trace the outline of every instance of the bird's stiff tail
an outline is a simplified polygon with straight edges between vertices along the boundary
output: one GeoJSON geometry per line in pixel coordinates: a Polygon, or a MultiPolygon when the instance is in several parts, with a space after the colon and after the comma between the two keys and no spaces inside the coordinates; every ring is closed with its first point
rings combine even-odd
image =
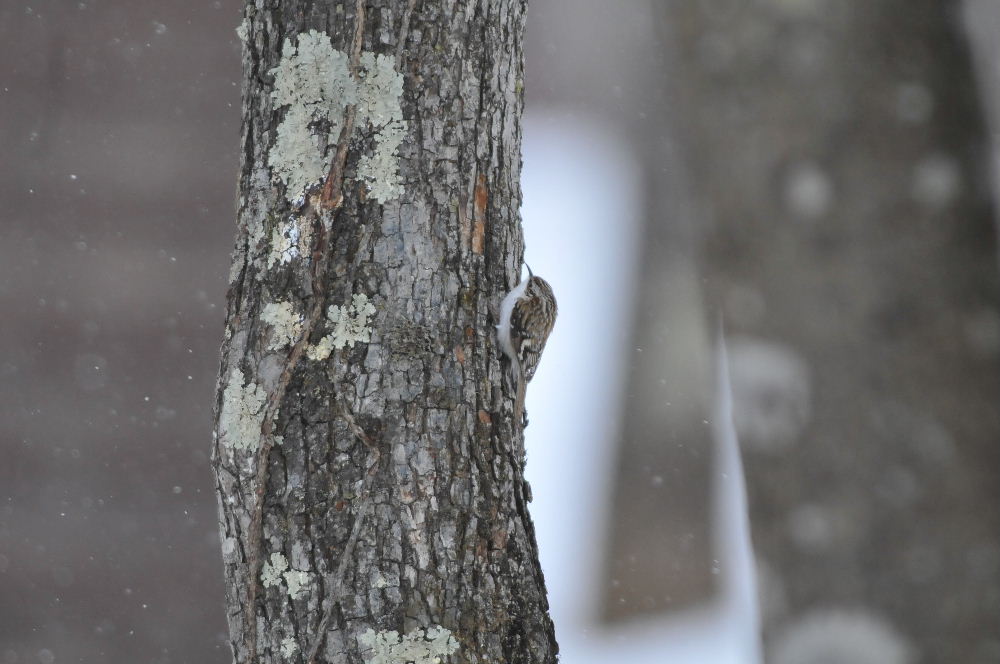
{"type": "Polygon", "coordinates": [[[525,378],[524,373],[518,362],[514,362],[514,376],[516,384],[516,390],[514,410],[514,427],[520,427],[523,420],[525,393],[525,378]]]}

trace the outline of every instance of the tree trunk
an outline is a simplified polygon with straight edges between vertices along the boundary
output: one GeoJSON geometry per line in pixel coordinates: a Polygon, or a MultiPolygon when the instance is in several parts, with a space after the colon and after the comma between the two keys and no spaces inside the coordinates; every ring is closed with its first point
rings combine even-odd
{"type": "Polygon", "coordinates": [[[497,346],[490,312],[518,278],[522,246],[519,221],[524,1],[260,0],[247,5],[239,33],[244,42],[243,119],[238,228],[218,389],[214,458],[219,497],[231,642],[236,662],[555,662],[557,650],[527,504],[522,433],[512,420],[512,388],[497,346]]]}

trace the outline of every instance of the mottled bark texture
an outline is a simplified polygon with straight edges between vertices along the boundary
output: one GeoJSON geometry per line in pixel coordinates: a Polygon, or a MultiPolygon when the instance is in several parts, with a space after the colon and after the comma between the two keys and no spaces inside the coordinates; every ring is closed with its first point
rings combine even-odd
{"type": "Polygon", "coordinates": [[[1000,335],[996,238],[988,185],[987,138],[954,2],[885,0],[874,2],[664,3],[660,7],[676,59],[668,80],[677,101],[677,128],[706,227],[704,262],[710,294],[725,312],[736,401],[735,415],[746,457],[754,539],[761,567],[769,658],[772,662],[983,662],[1000,660],[1000,457],[998,420],[1000,335]]]}
{"type": "MultiPolygon", "coordinates": [[[[522,246],[519,220],[524,0],[346,0],[257,0],[245,8],[242,153],[238,229],[220,374],[215,452],[232,648],[237,662],[306,662],[555,662],[557,652],[527,502],[522,434],[512,423],[512,389],[495,340],[491,310],[518,278],[522,246]],[[329,120],[337,127],[357,110],[357,124],[324,149],[332,176],[300,200],[268,168],[280,121],[289,114],[271,97],[284,44],[311,30],[330,37],[333,48],[349,56],[355,81],[373,73],[359,71],[357,53],[389,56],[402,76],[403,139],[397,151],[401,193],[380,196],[361,173],[380,140],[376,121],[364,122],[359,108],[329,120]],[[263,497],[261,541],[253,541],[258,491],[263,497]]],[[[330,128],[314,120],[309,131],[319,135],[330,128]]]]}

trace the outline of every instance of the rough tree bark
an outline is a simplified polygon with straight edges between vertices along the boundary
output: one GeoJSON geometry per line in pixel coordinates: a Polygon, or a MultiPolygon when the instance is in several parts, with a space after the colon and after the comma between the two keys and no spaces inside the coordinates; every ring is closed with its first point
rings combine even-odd
{"type": "Polygon", "coordinates": [[[490,311],[518,278],[522,247],[519,222],[524,0],[260,0],[248,3],[238,32],[244,42],[243,118],[238,227],[218,388],[215,455],[231,642],[236,662],[555,662],[557,653],[528,505],[522,434],[512,423],[512,390],[495,339],[490,311]]]}

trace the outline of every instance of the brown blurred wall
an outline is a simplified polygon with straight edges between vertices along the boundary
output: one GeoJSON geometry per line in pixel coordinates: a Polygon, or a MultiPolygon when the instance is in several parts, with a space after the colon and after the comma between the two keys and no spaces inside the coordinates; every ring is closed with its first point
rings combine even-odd
{"type": "Polygon", "coordinates": [[[225,642],[216,507],[207,457],[224,296],[232,236],[238,128],[238,2],[62,1],[0,3],[0,253],[0,377],[0,611],[0,662],[70,661],[223,662],[231,659],[225,642]]]}

